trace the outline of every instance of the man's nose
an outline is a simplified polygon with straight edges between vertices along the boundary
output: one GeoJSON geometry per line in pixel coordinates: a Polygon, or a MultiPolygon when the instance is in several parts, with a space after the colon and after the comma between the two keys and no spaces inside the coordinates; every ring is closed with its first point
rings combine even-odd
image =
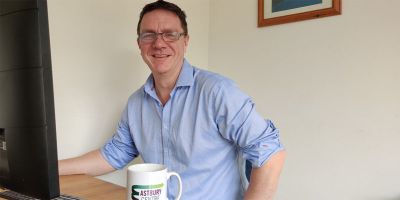
{"type": "Polygon", "coordinates": [[[157,48],[161,48],[166,46],[166,43],[163,38],[161,34],[158,34],[154,42],[153,41],[153,46],[157,48]]]}

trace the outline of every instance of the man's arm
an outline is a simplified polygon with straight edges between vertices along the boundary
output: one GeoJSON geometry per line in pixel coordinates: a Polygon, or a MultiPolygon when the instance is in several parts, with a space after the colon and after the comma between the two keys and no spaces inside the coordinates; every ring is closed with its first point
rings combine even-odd
{"type": "Polygon", "coordinates": [[[249,186],[245,194],[245,200],[272,200],[275,194],[277,187],[279,179],[280,174],[283,167],[286,154],[285,150],[282,150],[273,155],[264,165],[259,168],[253,168],[251,173],[250,182],[249,186]]]}
{"type": "Polygon", "coordinates": [[[104,174],[111,172],[115,170],[104,158],[101,154],[100,150],[98,149],[96,150],[95,150],[85,154],[78,157],[58,161],[59,173],[59,175],[83,174],[91,175],[92,176],[96,176],[104,174]]]}

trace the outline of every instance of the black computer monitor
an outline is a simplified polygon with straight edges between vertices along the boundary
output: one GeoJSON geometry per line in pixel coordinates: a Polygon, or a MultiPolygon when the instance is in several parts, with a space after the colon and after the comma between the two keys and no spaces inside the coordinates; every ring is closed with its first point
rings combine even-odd
{"type": "Polygon", "coordinates": [[[51,62],[48,21],[46,0],[0,0],[0,186],[39,199],[51,199],[60,195],[59,186],[55,118],[51,62]]]}

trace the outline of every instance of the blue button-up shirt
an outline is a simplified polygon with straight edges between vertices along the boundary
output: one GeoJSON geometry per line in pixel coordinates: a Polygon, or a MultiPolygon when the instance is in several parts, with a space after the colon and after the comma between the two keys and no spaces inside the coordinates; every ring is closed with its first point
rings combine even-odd
{"type": "MultiPolygon", "coordinates": [[[[270,120],[265,120],[255,110],[255,106],[251,98],[239,90],[232,81],[215,73],[193,67],[185,60],[175,87],[171,92],[169,101],[163,106],[155,92],[153,77],[150,75],[145,85],[135,92],[129,99],[115,134],[105,145],[102,149],[103,156],[114,168],[121,169],[139,154],[145,163],[158,163],[166,165],[169,171],[174,171],[180,174],[183,184],[182,199],[197,200],[211,199],[226,200],[242,199],[247,186],[247,181],[240,175],[243,170],[243,159],[249,160],[255,168],[262,166],[270,156],[283,148],[279,139],[279,133],[270,120]]],[[[168,184],[168,198],[173,199],[177,189],[176,179],[172,178],[168,184]]]]}

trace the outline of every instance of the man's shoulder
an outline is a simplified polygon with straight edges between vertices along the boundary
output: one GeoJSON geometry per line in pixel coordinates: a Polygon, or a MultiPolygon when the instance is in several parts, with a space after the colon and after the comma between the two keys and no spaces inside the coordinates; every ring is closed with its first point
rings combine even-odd
{"type": "Polygon", "coordinates": [[[143,99],[145,92],[144,93],[144,88],[145,86],[144,85],[142,86],[131,94],[128,99],[128,103],[131,103],[139,101],[142,99],[143,99]]]}
{"type": "Polygon", "coordinates": [[[196,68],[195,69],[195,82],[198,86],[205,87],[210,89],[215,88],[222,87],[224,86],[233,84],[233,81],[230,79],[226,77],[215,72],[210,71],[202,69],[196,68]]]}

